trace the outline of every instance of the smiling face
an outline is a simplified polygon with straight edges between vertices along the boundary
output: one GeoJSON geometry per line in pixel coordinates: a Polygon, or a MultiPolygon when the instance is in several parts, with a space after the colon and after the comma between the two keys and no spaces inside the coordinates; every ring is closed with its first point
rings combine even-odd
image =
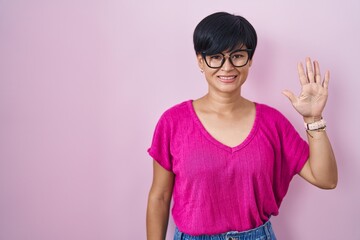
{"type": "Polygon", "coordinates": [[[239,94],[242,85],[247,78],[249,69],[252,63],[252,59],[256,49],[257,43],[257,35],[253,26],[244,17],[223,12],[216,12],[206,17],[198,23],[194,31],[193,38],[194,48],[197,58],[199,66],[205,74],[209,87],[209,91],[217,90],[217,93],[233,93],[236,97],[235,93],[239,94]],[[238,49],[243,50],[235,53],[238,49]],[[250,51],[243,51],[246,49],[250,51]]]}
{"type": "MultiPolygon", "coordinates": [[[[245,65],[241,67],[236,67],[230,62],[230,57],[234,63],[237,60],[232,57],[239,57],[231,53],[233,53],[240,49],[235,49],[237,50],[231,52],[227,51],[222,53],[225,57],[225,61],[220,68],[212,68],[208,66],[210,56],[204,58],[204,56],[200,54],[197,55],[198,64],[200,68],[204,73],[204,74],[209,86],[209,91],[214,91],[224,93],[236,93],[240,92],[241,86],[246,80],[248,75],[249,69],[252,64],[252,60],[247,61],[245,65]],[[209,60],[205,62],[205,58],[209,60]]],[[[246,49],[244,45],[241,49],[246,49]]]]}

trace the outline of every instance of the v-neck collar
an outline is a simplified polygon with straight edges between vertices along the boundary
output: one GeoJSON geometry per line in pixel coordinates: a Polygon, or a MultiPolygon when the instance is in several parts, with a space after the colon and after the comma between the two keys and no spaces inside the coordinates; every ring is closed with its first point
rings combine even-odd
{"type": "Polygon", "coordinates": [[[254,122],[252,127],[249,133],[245,139],[240,143],[237,146],[231,147],[222,143],[211,135],[206,129],[202,123],[201,123],[200,119],[197,114],[193,105],[193,100],[189,100],[187,103],[191,114],[192,119],[194,120],[196,124],[199,128],[202,133],[207,139],[218,147],[228,152],[233,153],[241,149],[247,145],[253,138],[255,135],[258,128],[258,122],[260,111],[260,110],[259,103],[258,105],[255,101],[255,110],[256,110],[254,122]]]}

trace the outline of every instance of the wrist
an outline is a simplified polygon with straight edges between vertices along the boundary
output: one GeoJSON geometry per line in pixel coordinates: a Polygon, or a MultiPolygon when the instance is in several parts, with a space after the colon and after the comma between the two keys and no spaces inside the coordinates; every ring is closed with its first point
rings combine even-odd
{"type": "Polygon", "coordinates": [[[325,130],[326,126],[326,121],[322,118],[320,118],[320,120],[310,122],[310,123],[305,121],[304,124],[305,129],[308,131],[321,131],[325,130]]]}
{"type": "Polygon", "coordinates": [[[303,117],[305,123],[310,124],[308,123],[313,123],[319,121],[321,121],[323,119],[322,116],[316,116],[312,117],[303,117]]]}

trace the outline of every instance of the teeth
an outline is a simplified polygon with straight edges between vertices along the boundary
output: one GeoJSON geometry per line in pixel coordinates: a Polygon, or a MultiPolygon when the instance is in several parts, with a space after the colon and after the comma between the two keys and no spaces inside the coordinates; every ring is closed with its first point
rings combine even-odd
{"type": "Polygon", "coordinates": [[[235,78],[235,76],[228,76],[230,77],[224,76],[219,76],[219,78],[226,80],[230,80],[235,78]]]}

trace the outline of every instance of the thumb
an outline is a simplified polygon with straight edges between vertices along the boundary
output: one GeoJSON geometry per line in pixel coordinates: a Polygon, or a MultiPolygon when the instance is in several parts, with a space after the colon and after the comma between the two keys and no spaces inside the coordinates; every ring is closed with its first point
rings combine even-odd
{"type": "Polygon", "coordinates": [[[285,90],[281,92],[283,93],[282,94],[286,96],[291,102],[291,103],[295,103],[297,100],[296,96],[290,91],[289,90],[285,90]]]}

